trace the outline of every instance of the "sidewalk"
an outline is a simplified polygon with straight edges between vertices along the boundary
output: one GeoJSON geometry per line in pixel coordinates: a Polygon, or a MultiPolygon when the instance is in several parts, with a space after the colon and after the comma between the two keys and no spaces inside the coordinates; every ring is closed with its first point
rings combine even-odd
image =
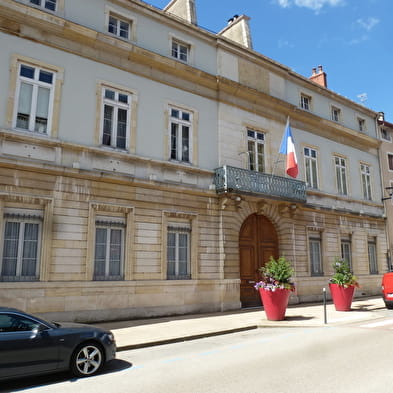
{"type": "Polygon", "coordinates": [[[372,318],[374,310],[386,308],[381,297],[371,297],[369,298],[354,299],[351,311],[347,312],[337,312],[333,304],[329,302],[326,307],[327,325],[325,325],[324,308],[322,303],[290,305],[286,312],[286,317],[284,321],[268,321],[262,308],[254,309],[245,309],[219,313],[188,315],[116,322],[101,323],[97,325],[110,330],[114,333],[119,351],[189,340],[198,338],[266,327],[314,327],[329,326],[346,323],[356,322],[372,318]]]}

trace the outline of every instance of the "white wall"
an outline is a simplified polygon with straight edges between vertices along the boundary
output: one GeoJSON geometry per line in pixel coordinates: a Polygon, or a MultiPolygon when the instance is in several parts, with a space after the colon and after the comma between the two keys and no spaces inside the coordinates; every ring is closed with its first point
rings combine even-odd
{"type": "MultiPolygon", "coordinates": [[[[99,81],[104,81],[136,91],[138,98],[136,153],[141,156],[156,159],[167,159],[168,155],[167,146],[164,145],[164,137],[168,132],[168,126],[164,112],[169,102],[185,106],[196,111],[199,117],[198,136],[199,166],[208,169],[213,169],[217,167],[217,110],[216,103],[209,100],[151,80],[138,76],[64,52],[25,40],[0,33],[0,45],[2,52],[0,59],[1,69],[9,70],[11,54],[18,54],[53,65],[64,67],[64,83],[62,89],[60,109],[59,139],[70,142],[83,145],[93,145],[96,122],[96,107],[97,103],[96,90],[99,81]]],[[[6,94],[1,94],[0,99],[0,126],[5,126],[6,94]]],[[[10,74],[4,71],[0,76],[0,91],[8,91],[10,74]]]]}
{"type": "MultiPolygon", "coordinates": [[[[292,131],[295,143],[299,167],[299,174],[298,179],[305,181],[304,159],[303,152],[304,145],[318,148],[319,184],[319,190],[329,195],[337,195],[336,181],[333,154],[340,154],[347,157],[348,198],[363,200],[360,172],[360,162],[368,163],[371,167],[372,193],[373,201],[380,204],[381,198],[379,161],[377,155],[365,152],[296,128],[292,127],[292,131]]],[[[247,150],[246,139],[246,127],[253,127],[258,130],[265,132],[266,171],[279,175],[284,175],[283,157],[278,153],[285,125],[269,120],[248,112],[221,104],[219,111],[219,134],[220,156],[220,166],[225,165],[247,168],[247,156],[240,153],[247,150]]]]}
{"type": "Polygon", "coordinates": [[[105,10],[110,9],[124,17],[134,21],[136,29],[134,44],[143,48],[162,55],[166,57],[171,57],[171,38],[175,37],[191,45],[191,58],[189,64],[198,69],[211,73],[215,75],[217,68],[215,41],[208,43],[204,40],[199,39],[196,35],[183,32],[181,25],[177,28],[172,27],[160,20],[132,10],[115,5],[111,2],[103,0],[67,0],[65,3],[65,18],[72,21],[100,32],[107,33],[107,27],[105,24],[105,10]]]}

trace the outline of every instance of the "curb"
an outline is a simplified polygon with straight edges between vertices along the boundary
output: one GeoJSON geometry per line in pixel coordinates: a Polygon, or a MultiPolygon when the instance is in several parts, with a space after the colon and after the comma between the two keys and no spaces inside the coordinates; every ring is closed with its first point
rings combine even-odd
{"type": "Polygon", "coordinates": [[[156,346],[176,343],[181,342],[190,341],[210,337],[241,332],[244,331],[253,330],[263,327],[258,325],[251,325],[244,327],[218,331],[213,332],[209,332],[174,338],[158,340],[154,341],[135,344],[125,345],[117,347],[117,352],[156,346]]]}

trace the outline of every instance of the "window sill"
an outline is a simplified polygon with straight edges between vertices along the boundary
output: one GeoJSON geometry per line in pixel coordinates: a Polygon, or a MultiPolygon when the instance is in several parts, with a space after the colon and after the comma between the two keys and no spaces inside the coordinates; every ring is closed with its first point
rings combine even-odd
{"type": "Polygon", "coordinates": [[[191,280],[191,275],[174,276],[169,276],[168,274],[167,279],[168,280],[177,280],[175,281],[182,280],[191,280]]]}

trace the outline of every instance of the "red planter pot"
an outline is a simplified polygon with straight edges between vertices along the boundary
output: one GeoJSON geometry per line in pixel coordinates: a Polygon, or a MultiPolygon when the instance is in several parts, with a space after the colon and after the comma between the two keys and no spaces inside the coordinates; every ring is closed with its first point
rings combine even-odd
{"type": "Polygon", "coordinates": [[[354,286],[350,286],[346,288],[340,285],[329,283],[329,287],[334,304],[337,311],[350,311],[355,288],[354,286]]]}
{"type": "Polygon", "coordinates": [[[285,289],[277,289],[273,291],[266,290],[262,288],[259,288],[259,292],[264,309],[268,320],[277,321],[283,320],[285,318],[285,314],[289,299],[291,290],[285,289]]]}

